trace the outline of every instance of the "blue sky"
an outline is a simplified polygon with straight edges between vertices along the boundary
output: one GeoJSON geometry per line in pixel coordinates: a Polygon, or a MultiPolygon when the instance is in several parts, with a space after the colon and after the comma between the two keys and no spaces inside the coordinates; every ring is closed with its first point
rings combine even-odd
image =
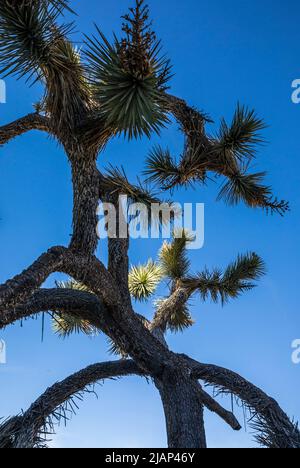
{"type": "MultiPolygon", "coordinates": [[[[192,310],[197,325],[182,335],[168,336],[171,349],[189,354],[199,360],[228,367],[242,374],[277,399],[290,416],[300,419],[299,402],[300,367],[291,363],[291,342],[300,336],[299,292],[300,182],[300,154],[299,129],[300,107],[291,102],[291,82],[300,77],[299,44],[300,36],[298,20],[300,12],[300,3],[295,0],[255,0],[251,2],[239,0],[185,0],[149,0],[155,28],[174,67],[171,92],[209,113],[216,122],[223,116],[230,120],[238,101],[256,109],[269,125],[264,134],[268,142],[260,151],[254,169],[269,171],[268,180],[280,198],[290,199],[292,210],[285,218],[267,216],[261,211],[249,210],[243,205],[233,208],[215,202],[219,184],[174,193],[177,201],[206,203],[205,247],[191,254],[193,269],[197,271],[204,267],[225,266],[240,253],[254,250],[264,258],[268,266],[268,274],[260,283],[258,288],[223,308],[219,306],[194,300],[192,310]]],[[[0,283],[20,271],[51,246],[67,244],[71,231],[72,194],[70,168],[62,151],[47,136],[33,132],[12,142],[0,151],[1,182],[0,187],[0,283]]],[[[14,325],[0,334],[7,343],[8,364],[0,367],[0,416],[13,415],[24,409],[50,385],[87,365],[108,359],[106,338],[101,336],[96,339],[75,336],[64,342],[54,336],[47,322],[44,343],[41,343],[41,320],[14,325]]],[[[165,447],[166,439],[162,407],[156,390],[144,380],[131,378],[116,382],[109,382],[98,389],[99,400],[89,395],[80,406],[78,414],[66,427],[58,430],[53,442],[54,447],[165,447]]],[[[153,143],[159,142],[178,155],[182,148],[182,138],[175,123],[158,138],[128,143],[121,139],[111,142],[99,159],[99,168],[110,164],[123,165],[131,181],[143,170],[145,158],[153,143]]],[[[119,31],[121,14],[125,12],[129,1],[119,0],[103,1],[89,0],[84,2],[72,2],[78,14],[77,30],[91,34],[95,21],[106,35],[119,31]]],[[[39,86],[29,88],[24,82],[9,78],[7,82],[7,105],[0,104],[0,124],[5,123],[29,112],[41,94],[39,86]]],[[[253,447],[250,431],[232,432],[216,416],[206,413],[208,443],[212,447],[253,447]]],[[[131,245],[131,263],[138,263],[156,255],[160,242],[140,240],[131,245]]],[[[150,306],[139,306],[139,312],[150,314],[150,306]]],[[[212,135],[218,128],[217,124],[208,126],[212,135]]],[[[82,36],[77,32],[74,39],[79,42],[82,36]]],[[[52,276],[47,282],[48,287],[54,284],[52,276]]],[[[105,262],[105,253],[102,248],[100,256],[105,262]]]]}

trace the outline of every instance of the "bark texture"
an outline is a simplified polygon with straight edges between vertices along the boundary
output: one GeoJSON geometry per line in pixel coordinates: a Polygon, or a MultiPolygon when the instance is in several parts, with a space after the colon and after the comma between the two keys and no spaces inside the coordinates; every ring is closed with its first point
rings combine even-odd
{"type": "Polygon", "coordinates": [[[143,374],[134,362],[129,361],[120,361],[97,364],[90,366],[47,389],[45,393],[39,397],[23,415],[9,420],[4,423],[0,432],[0,448],[34,448],[43,444],[42,433],[52,431],[53,427],[51,419],[51,416],[55,415],[58,422],[67,418],[76,411],[76,395],[80,398],[81,394],[91,385],[100,381],[132,375],[136,375],[143,376],[143,374]]]}
{"type": "Polygon", "coordinates": [[[160,393],[163,404],[166,421],[168,440],[168,447],[172,449],[181,448],[189,449],[192,448],[207,448],[204,424],[204,416],[203,405],[201,400],[196,382],[191,381],[191,379],[185,376],[183,372],[179,370],[170,372],[166,370],[162,378],[156,380],[156,385],[160,393]]]}
{"type": "MultiPolygon", "coordinates": [[[[275,401],[249,382],[231,371],[213,366],[198,363],[185,356],[179,355],[168,349],[164,334],[168,318],[176,308],[186,304],[190,295],[179,286],[160,308],[151,324],[141,318],[132,305],[128,287],[128,254],[129,242],[125,239],[110,239],[108,268],[96,258],[95,253],[98,243],[96,228],[97,222],[97,206],[100,198],[112,200],[112,193],[96,166],[99,148],[104,146],[111,133],[102,128],[93,128],[92,144],[89,110],[91,103],[85,101],[85,94],[81,92],[71,113],[70,119],[62,112],[67,110],[65,103],[76,91],[66,73],[67,86],[61,90],[64,105],[61,113],[54,113],[50,119],[37,114],[32,114],[0,128],[0,146],[32,129],[45,131],[55,136],[65,150],[72,169],[73,196],[73,231],[69,247],[54,247],[42,255],[26,270],[0,286],[0,329],[20,320],[41,312],[67,313],[87,320],[111,338],[132,360],[93,366],[70,377],[46,391],[23,415],[9,420],[0,426],[0,447],[29,447],[41,445],[40,435],[50,416],[76,393],[80,392],[88,385],[102,379],[133,374],[146,376],[153,380],[161,396],[166,419],[169,448],[206,448],[206,440],[203,416],[203,406],[214,412],[235,430],[240,430],[240,425],[232,413],[226,410],[201,388],[199,380],[236,395],[241,398],[256,416],[260,436],[259,441],[267,446],[282,448],[300,448],[300,435],[297,426],[293,424],[275,401]],[[40,289],[47,278],[54,272],[64,273],[87,286],[91,293],[68,290],[48,290],[40,289]]],[[[210,143],[203,133],[201,118],[181,100],[169,96],[169,109],[191,138],[198,138],[206,149],[210,143]],[[190,120],[187,126],[184,119],[187,114],[190,120]]]]}
{"type": "Polygon", "coordinates": [[[11,140],[18,136],[20,136],[27,132],[31,130],[37,130],[49,133],[52,133],[52,131],[49,119],[37,113],[32,113],[13,122],[9,124],[0,127],[0,146],[1,146],[7,143],[11,140]]]}

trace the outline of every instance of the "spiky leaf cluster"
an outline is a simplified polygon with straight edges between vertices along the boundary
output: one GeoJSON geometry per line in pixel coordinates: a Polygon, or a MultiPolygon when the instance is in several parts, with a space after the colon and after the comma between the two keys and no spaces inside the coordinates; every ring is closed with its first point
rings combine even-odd
{"type": "Polygon", "coordinates": [[[123,168],[118,168],[110,166],[106,172],[106,176],[103,179],[102,184],[107,192],[112,195],[117,194],[126,195],[132,203],[141,203],[150,208],[152,204],[161,203],[161,201],[156,194],[152,192],[150,188],[148,189],[139,179],[137,184],[133,184],[129,182],[128,178],[123,168]]]}
{"type": "Polygon", "coordinates": [[[43,110],[54,118],[58,127],[74,128],[80,120],[85,110],[89,108],[90,96],[89,87],[84,75],[79,53],[67,38],[73,28],[72,24],[58,24],[58,18],[64,8],[68,8],[68,2],[39,0],[31,1],[21,1],[5,0],[0,3],[0,73],[4,76],[11,74],[29,79],[40,80],[46,84],[46,90],[42,105],[43,110]]]}
{"type": "Polygon", "coordinates": [[[165,242],[162,247],[159,256],[160,263],[163,270],[164,275],[174,281],[185,277],[188,273],[190,265],[190,262],[187,256],[186,248],[188,243],[194,239],[184,230],[178,230],[173,233],[173,239],[171,243],[165,242]]]}
{"type": "Polygon", "coordinates": [[[254,110],[247,109],[247,108],[238,104],[232,120],[231,125],[227,124],[224,118],[222,119],[215,150],[225,154],[228,153],[232,155],[236,160],[243,162],[245,158],[250,160],[256,155],[257,145],[261,144],[265,141],[260,135],[260,133],[266,126],[263,120],[256,115],[254,110]]]}
{"type": "Polygon", "coordinates": [[[151,260],[150,259],[146,265],[133,266],[129,274],[129,289],[131,294],[136,300],[141,301],[147,300],[149,298],[155,293],[157,287],[162,279],[163,275],[163,271],[160,265],[156,263],[151,260]]]}
{"type": "Polygon", "coordinates": [[[40,76],[42,72],[42,68],[49,64],[54,65],[58,57],[54,57],[52,54],[53,47],[70,31],[70,25],[66,25],[59,27],[55,24],[61,9],[57,7],[59,3],[62,7],[62,2],[48,2],[36,0],[32,2],[24,1],[3,0],[0,5],[0,56],[1,74],[13,74],[21,77],[27,75],[31,77],[34,75],[40,76]]]}
{"type": "MultiPolygon", "coordinates": [[[[98,334],[97,329],[90,324],[87,320],[84,320],[74,314],[66,314],[54,313],[52,320],[52,327],[55,333],[61,337],[66,338],[73,334],[78,334],[82,333],[89,336],[94,336],[98,334]]],[[[57,281],[56,284],[57,288],[62,289],[68,289],[80,291],[85,292],[91,292],[85,285],[71,278],[66,281],[57,281]]]]}
{"type": "Polygon", "coordinates": [[[52,320],[52,325],[54,332],[62,338],[66,338],[73,334],[80,334],[82,333],[88,336],[96,336],[98,333],[97,329],[91,325],[89,321],[81,319],[81,318],[74,315],[63,313],[65,314],[54,314],[52,320]]]}
{"type": "Polygon", "coordinates": [[[176,307],[167,317],[164,317],[161,312],[163,310],[165,299],[160,299],[155,302],[156,311],[153,322],[154,329],[158,324],[164,331],[169,330],[173,333],[183,332],[195,324],[190,312],[189,304],[186,303],[176,307]]]}
{"type": "Polygon", "coordinates": [[[220,269],[216,269],[211,272],[207,269],[200,273],[195,277],[191,277],[187,278],[182,281],[182,286],[188,290],[190,295],[199,291],[202,300],[205,301],[210,297],[214,303],[220,300],[222,304],[226,303],[229,299],[238,297],[243,292],[251,290],[255,287],[254,281],[256,281],[265,274],[265,265],[262,259],[256,253],[250,253],[245,255],[239,255],[236,261],[229,265],[224,272],[220,269]]]}
{"type": "Polygon", "coordinates": [[[157,147],[152,150],[147,160],[145,173],[150,181],[155,183],[165,190],[197,183],[203,184],[207,179],[207,175],[210,171],[218,176],[223,176],[227,179],[220,191],[218,199],[223,199],[230,204],[235,204],[243,201],[249,207],[259,207],[271,212],[283,215],[289,208],[288,203],[273,196],[272,189],[263,183],[264,173],[256,173],[252,174],[248,172],[249,162],[254,158],[257,145],[263,142],[260,133],[265,126],[264,122],[256,116],[255,112],[239,105],[229,126],[223,118],[219,132],[216,138],[208,138],[204,131],[205,116],[188,106],[178,99],[171,107],[174,115],[180,123],[185,136],[185,144],[184,151],[179,160],[173,157],[168,150],[157,147]],[[188,122],[188,116],[191,120],[190,126],[188,122]]]}
{"type": "Polygon", "coordinates": [[[229,178],[223,185],[218,196],[218,200],[223,199],[229,205],[236,205],[242,201],[244,201],[248,206],[253,208],[262,207],[268,212],[275,213],[282,215],[288,211],[289,211],[289,203],[284,200],[279,200],[275,197],[273,197],[271,187],[264,185],[263,181],[266,175],[266,172],[260,173],[248,174],[245,172],[237,172],[229,176],[229,178]]]}
{"type": "Polygon", "coordinates": [[[72,278],[67,279],[69,280],[63,281],[56,281],[56,287],[60,289],[70,289],[85,292],[89,292],[91,293],[90,289],[82,283],[77,281],[72,278]]]}
{"type": "Polygon", "coordinates": [[[125,17],[126,24],[122,26],[127,36],[121,40],[115,39],[111,45],[97,27],[98,35],[86,39],[87,48],[86,55],[88,62],[87,70],[94,92],[94,98],[99,105],[99,112],[109,128],[118,133],[123,133],[129,138],[136,138],[146,134],[149,138],[153,131],[157,132],[168,122],[166,107],[163,94],[170,76],[170,66],[168,61],[160,56],[160,46],[154,35],[148,28],[148,7],[142,7],[142,2],[137,0],[136,8],[131,9],[131,14],[125,17]]]}

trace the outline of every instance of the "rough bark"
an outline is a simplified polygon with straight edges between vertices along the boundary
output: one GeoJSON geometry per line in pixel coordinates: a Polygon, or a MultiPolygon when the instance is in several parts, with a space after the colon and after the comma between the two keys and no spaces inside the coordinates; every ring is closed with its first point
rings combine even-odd
{"type": "Polygon", "coordinates": [[[109,196],[108,199],[115,207],[117,216],[116,229],[116,238],[112,237],[108,237],[108,269],[115,281],[119,286],[121,296],[127,307],[131,308],[131,297],[128,284],[129,264],[129,258],[128,254],[129,244],[129,236],[127,231],[126,233],[127,237],[123,238],[121,237],[120,226],[121,222],[127,226],[126,214],[123,212],[122,207],[118,206],[118,196],[109,196]]]}
{"type": "Polygon", "coordinates": [[[69,314],[87,321],[96,328],[109,335],[109,330],[105,318],[109,314],[102,300],[95,295],[84,291],[79,291],[72,289],[64,289],[56,288],[54,289],[41,289],[35,292],[27,301],[8,311],[0,320],[0,330],[17,321],[26,319],[42,312],[53,312],[69,314]]]}
{"type": "Polygon", "coordinates": [[[165,300],[156,312],[153,320],[151,326],[152,330],[159,329],[166,331],[167,324],[171,316],[176,309],[180,308],[185,305],[189,301],[190,295],[186,289],[178,287],[170,296],[170,297],[165,300]]]}
{"type": "Polygon", "coordinates": [[[99,179],[98,172],[96,166],[96,155],[88,149],[79,147],[68,152],[72,168],[73,194],[73,233],[70,246],[71,250],[79,251],[90,255],[94,254],[98,244],[97,231],[97,211],[99,200],[99,189],[98,185],[99,179]]]}
{"type": "Polygon", "coordinates": [[[51,417],[55,414],[58,419],[64,419],[68,414],[67,401],[71,402],[69,411],[73,412],[72,397],[85,391],[88,386],[107,379],[118,378],[125,376],[134,375],[143,376],[143,373],[133,361],[122,361],[110,362],[92,365],[60,382],[47,389],[45,393],[38,398],[23,415],[9,420],[0,429],[0,448],[33,448],[37,446],[41,443],[41,436],[44,431],[52,431],[52,426],[51,417]]]}
{"type": "Polygon", "coordinates": [[[258,441],[271,448],[300,448],[300,433],[297,425],[292,423],[288,416],[280,407],[276,401],[260,389],[236,373],[232,371],[215,365],[203,364],[184,356],[187,362],[191,367],[192,376],[218,388],[225,393],[229,392],[235,395],[243,401],[250,410],[253,418],[256,418],[256,422],[253,427],[262,432],[258,437],[258,441]]]}
{"type": "Polygon", "coordinates": [[[46,253],[42,255],[27,269],[20,274],[9,280],[4,284],[0,286],[0,313],[2,313],[1,318],[6,316],[7,310],[12,308],[28,298],[47,278],[52,272],[59,270],[62,263],[62,257],[64,253],[64,249],[55,246],[46,253]]]}
{"type": "MultiPolygon", "coordinates": [[[[42,289],[35,292],[27,302],[19,306],[10,312],[10,323],[27,318],[40,312],[51,311],[55,313],[68,314],[87,321],[92,325],[113,339],[115,335],[109,324],[108,313],[107,309],[102,301],[95,295],[87,292],[74,290],[62,289],[42,289]]],[[[233,414],[222,407],[208,394],[198,385],[198,394],[203,404],[211,411],[217,414],[228,424],[235,430],[239,430],[241,427],[233,414]]],[[[140,317],[142,323],[146,322],[149,327],[150,323],[144,317],[140,317]]],[[[160,336],[161,343],[167,348],[167,342],[160,336]]],[[[6,326],[8,322],[0,322],[0,329],[6,326]]]]}
{"type": "Polygon", "coordinates": [[[203,405],[199,394],[199,390],[195,382],[185,375],[180,368],[176,371],[172,371],[166,370],[161,379],[156,379],[155,382],[160,394],[163,404],[166,421],[168,440],[168,447],[172,449],[179,448],[183,448],[187,449],[194,448],[207,448],[204,422],[203,405]]]}
{"type": "Polygon", "coordinates": [[[29,131],[34,130],[38,130],[50,133],[52,132],[49,119],[37,113],[31,113],[26,116],[19,119],[9,124],[0,127],[0,146],[4,145],[14,138],[20,136],[29,131]]]}
{"type": "MultiPolygon", "coordinates": [[[[113,339],[119,347],[135,360],[123,364],[140,375],[145,374],[153,378],[162,398],[166,419],[169,448],[198,448],[206,447],[203,413],[203,405],[217,414],[235,430],[240,428],[238,421],[202,389],[197,379],[233,393],[243,400],[259,419],[261,436],[259,440],[267,446],[286,448],[300,448],[300,436],[298,428],[292,423],[276,402],[259,389],[233,372],[214,366],[197,363],[186,357],[177,355],[167,348],[162,332],[170,314],[177,307],[185,303],[189,297],[179,287],[158,312],[152,325],[152,334],[132,308],[128,287],[128,240],[116,239],[109,240],[109,264],[107,269],[94,255],[98,242],[96,229],[97,221],[96,211],[99,199],[112,194],[101,185],[101,178],[96,167],[97,152],[100,139],[96,144],[83,146],[75,135],[69,134],[75,131],[74,121],[64,129],[54,128],[55,122],[37,114],[30,114],[0,129],[0,146],[17,136],[34,129],[58,135],[71,164],[74,196],[73,211],[73,231],[70,248],[54,247],[44,254],[26,270],[0,287],[0,328],[35,313],[50,310],[74,314],[89,321],[113,339]],[[49,275],[55,272],[62,272],[85,284],[94,294],[55,290],[50,291],[38,290],[49,275]]],[[[14,418],[0,428],[0,444],[11,443],[10,434],[18,434],[14,445],[20,447],[31,446],[38,432],[51,412],[75,392],[83,388],[100,374],[95,374],[95,368],[89,368],[87,373],[81,372],[48,390],[21,418],[14,418]]],[[[185,129],[184,115],[195,121],[195,129],[189,121],[190,134],[186,136],[192,139],[195,131],[206,149],[211,144],[204,133],[201,120],[196,112],[193,119],[193,110],[187,107],[184,101],[168,96],[170,111],[185,129]]],[[[79,100],[82,113],[74,113],[82,116],[88,108],[82,101],[83,95],[79,100]]],[[[218,170],[205,159],[205,169],[218,170]]]]}

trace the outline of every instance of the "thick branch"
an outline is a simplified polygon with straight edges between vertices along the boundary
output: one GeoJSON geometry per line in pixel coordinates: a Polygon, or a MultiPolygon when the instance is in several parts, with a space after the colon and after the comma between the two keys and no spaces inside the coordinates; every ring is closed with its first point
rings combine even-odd
{"type": "Polygon", "coordinates": [[[40,436],[45,432],[51,432],[52,428],[51,417],[54,412],[58,419],[64,419],[68,409],[68,402],[70,402],[70,408],[72,411],[72,397],[85,391],[87,387],[102,380],[122,377],[123,376],[136,375],[143,376],[144,374],[133,361],[125,361],[121,361],[104,363],[92,365],[60,382],[51,387],[39,398],[33,404],[23,415],[23,416],[13,420],[14,424],[10,425],[11,429],[9,433],[7,430],[7,422],[0,430],[0,448],[33,448],[41,442],[40,436]]]}
{"type": "Polygon", "coordinates": [[[177,288],[170,297],[166,299],[158,309],[155,314],[154,318],[151,325],[152,330],[160,329],[166,332],[167,325],[170,318],[173,313],[176,312],[176,309],[180,308],[188,302],[190,295],[187,289],[183,288],[177,288]]]}
{"type": "Polygon", "coordinates": [[[6,311],[14,307],[29,298],[32,293],[41,286],[41,285],[47,278],[50,274],[60,269],[62,264],[62,260],[65,250],[59,247],[54,247],[46,253],[42,255],[27,269],[20,274],[9,280],[4,284],[0,286],[0,312],[1,322],[9,319],[6,315],[6,311]]]}
{"type": "MultiPolygon", "coordinates": [[[[192,107],[188,106],[185,101],[170,95],[165,95],[168,109],[179,123],[186,140],[183,154],[179,162],[165,157],[161,160],[155,158],[150,161],[149,170],[150,180],[163,181],[164,188],[168,189],[195,182],[203,183],[207,177],[207,172],[213,172],[229,179],[220,192],[219,198],[224,198],[229,204],[236,204],[242,200],[249,206],[253,208],[258,207],[282,215],[289,210],[289,204],[283,200],[279,200],[272,194],[272,189],[263,183],[264,173],[251,174],[246,170],[249,160],[243,161],[229,136],[226,146],[218,139],[212,139],[207,136],[205,130],[205,124],[208,120],[206,116],[192,107]]],[[[247,119],[253,120],[254,127],[262,129],[264,124],[250,112],[246,112],[239,109],[237,114],[240,118],[239,127],[240,131],[247,119]]],[[[256,130],[252,137],[248,135],[248,145],[253,147],[255,143],[260,141],[256,130]]],[[[241,142],[235,141],[236,146],[241,142]]]]}
{"type": "Polygon", "coordinates": [[[65,313],[87,321],[93,326],[103,332],[109,335],[109,331],[104,318],[108,312],[103,302],[95,295],[84,291],[80,291],[73,289],[64,289],[56,288],[54,289],[41,289],[35,292],[25,303],[21,304],[7,312],[5,316],[0,321],[0,329],[19,320],[25,319],[33,315],[43,312],[65,313]]]}
{"type": "Polygon", "coordinates": [[[99,297],[103,300],[107,310],[105,317],[109,331],[109,335],[120,348],[135,359],[138,364],[151,374],[160,374],[166,365],[177,367],[178,361],[175,355],[167,350],[150,332],[143,324],[131,308],[125,304],[120,294],[118,285],[102,263],[93,256],[89,256],[61,247],[50,250],[45,254],[26,271],[0,287],[0,316],[3,323],[8,324],[15,320],[12,309],[22,302],[26,301],[32,294],[45,280],[54,271],[67,274],[85,285],[99,297]]]}
{"type": "Polygon", "coordinates": [[[29,131],[34,130],[38,130],[50,133],[52,133],[49,123],[49,119],[37,113],[31,113],[26,116],[19,119],[9,124],[0,127],[0,146],[4,145],[14,138],[20,136],[29,131]]]}
{"type": "Polygon", "coordinates": [[[98,172],[96,168],[96,153],[86,148],[81,147],[77,143],[75,149],[67,150],[68,156],[70,160],[72,168],[73,196],[73,233],[70,246],[72,250],[80,251],[88,255],[94,255],[98,243],[97,230],[97,211],[99,200],[99,185],[98,172]]]}
{"type": "Polygon", "coordinates": [[[127,214],[123,212],[123,207],[119,205],[118,194],[114,194],[107,198],[115,207],[117,216],[116,229],[116,237],[113,236],[108,238],[108,269],[116,282],[119,286],[120,293],[124,302],[125,302],[128,307],[131,307],[131,298],[128,285],[129,263],[129,258],[128,254],[129,246],[129,237],[127,219],[127,214]],[[121,225],[126,226],[126,232],[124,232],[122,237],[121,229],[121,225]]]}
{"type": "Polygon", "coordinates": [[[227,392],[234,394],[243,401],[252,412],[254,417],[258,422],[257,429],[260,430],[262,435],[258,436],[258,440],[268,447],[275,448],[300,448],[300,433],[297,426],[293,424],[275,400],[267,395],[261,390],[239,375],[227,369],[213,365],[203,364],[184,356],[191,368],[193,377],[202,380],[211,385],[216,386],[227,392]]]}
{"type": "MultiPolygon", "coordinates": [[[[20,320],[41,312],[45,312],[49,311],[70,314],[87,321],[100,330],[111,337],[111,332],[106,320],[108,312],[102,301],[93,294],[82,291],[63,289],[43,289],[38,291],[24,304],[19,306],[12,311],[10,315],[10,322],[20,320]]],[[[234,415],[223,408],[208,394],[199,386],[199,394],[201,402],[211,411],[217,414],[235,430],[239,430],[240,426],[234,415]]],[[[8,323],[0,322],[0,329],[8,323]]]]}
{"type": "Polygon", "coordinates": [[[118,282],[117,284],[113,277],[106,269],[102,263],[94,257],[89,257],[67,250],[60,272],[68,274],[78,281],[82,282],[98,296],[102,298],[107,308],[108,312],[106,319],[111,332],[112,337],[118,346],[135,359],[140,366],[145,368],[146,372],[156,374],[161,372],[166,364],[177,366],[177,360],[173,353],[166,351],[165,347],[157,340],[141,322],[134,312],[132,308],[125,303],[120,294],[118,282]]]}

